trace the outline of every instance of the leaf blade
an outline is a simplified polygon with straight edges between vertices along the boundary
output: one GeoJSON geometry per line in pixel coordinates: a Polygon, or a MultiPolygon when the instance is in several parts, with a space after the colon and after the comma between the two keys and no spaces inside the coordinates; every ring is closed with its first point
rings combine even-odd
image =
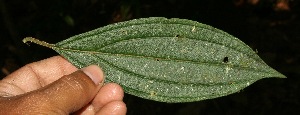
{"type": "Polygon", "coordinates": [[[230,94],[238,91],[246,87],[260,79],[270,77],[284,77],[284,76],[264,63],[253,50],[241,41],[225,32],[203,24],[189,20],[177,19],[155,18],[145,18],[114,24],[72,37],[56,44],[53,49],[62,55],[79,68],[92,64],[97,64],[103,68],[107,76],[106,81],[115,82],[121,85],[127,93],[148,99],[165,102],[188,102],[214,98],[230,94]],[[223,61],[227,56],[228,62],[223,61]]]}

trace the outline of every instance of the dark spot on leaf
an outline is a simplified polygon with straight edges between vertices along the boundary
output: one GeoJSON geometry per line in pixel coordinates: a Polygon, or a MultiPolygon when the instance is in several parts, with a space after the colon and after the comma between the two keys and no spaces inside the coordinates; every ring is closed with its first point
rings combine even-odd
{"type": "Polygon", "coordinates": [[[224,63],[228,63],[229,59],[228,57],[224,57],[223,61],[224,63]]]}
{"type": "Polygon", "coordinates": [[[175,37],[179,37],[181,36],[177,34],[175,37]]]}
{"type": "Polygon", "coordinates": [[[156,58],[156,61],[160,61],[160,59],[158,58],[156,58]]]}
{"type": "Polygon", "coordinates": [[[158,94],[156,92],[152,91],[150,93],[151,96],[156,96],[158,94]]]}
{"type": "Polygon", "coordinates": [[[121,33],[127,34],[127,31],[123,30],[121,30],[121,33]]]}

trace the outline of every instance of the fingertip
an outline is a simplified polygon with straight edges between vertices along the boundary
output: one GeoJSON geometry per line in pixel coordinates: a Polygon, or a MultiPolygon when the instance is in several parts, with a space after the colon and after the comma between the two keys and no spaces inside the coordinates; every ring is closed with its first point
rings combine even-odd
{"type": "MultiPolygon", "coordinates": [[[[118,99],[122,100],[124,96],[124,90],[123,89],[119,84],[115,83],[109,83],[105,85],[107,88],[108,89],[110,89],[112,93],[111,97],[112,96],[118,96],[118,99]]],[[[105,88],[104,90],[106,90],[105,88]]]]}
{"type": "Polygon", "coordinates": [[[124,102],[120,101],[114,101],[112,102],[111,102],[107,104],[95,114],[99,115],[126,115],[127,109],[126,104],[124,102]]]}
{"type": "Polygon", "coordinates": [[[108,103],[112,102],[113,101],[122,101],[124,96],[124,92],[121,86],[115,83],[110,83],[106,84],[100,89],[98,93],[94,99],[92,103],[95,108],[96,112],[97,111],[101,109],[108,103]]]}

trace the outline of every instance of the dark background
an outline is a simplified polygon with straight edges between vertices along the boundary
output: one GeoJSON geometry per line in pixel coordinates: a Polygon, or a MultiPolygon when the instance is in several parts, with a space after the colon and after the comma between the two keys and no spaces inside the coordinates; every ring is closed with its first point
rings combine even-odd
{"type": "Polygon", "coordinates": [[[113,23],[137,18],[150,17],[184,18],[207,24],[225,31],[237,37],[254,49],[258,51],[258,55],[267,63],[274,68],[288,77],[287,79],[272,78],[260,80],[252,85],[237,93],[225,97],[197,102],[173,104],[163,103],[146,100],[130,95],[126,95],[124,100],[128,108],[128,115],[146,114],[153,115],[157,114],[190,115],[197,115],[201,114],[206,115],[222,114],[231,115],[239,114],[248,115],[284,114],[289,115],[300,113],[300,92],[299,83],[300,67],[299,63],[300,51],[300,21],[299,16],[300,8],[298,0],[150,0],[148,1],[134,0],[48,0],[0,0],[0,67],[1,69],[0,76],[4,77],[19,68],[26,64],[53,56],[58,54],[50,49],[40,46],[32,44],[29,46],[21,42],[24,37],[31,36],[51,43],[55,43],[77,34],[81,33],[113,23]]]}

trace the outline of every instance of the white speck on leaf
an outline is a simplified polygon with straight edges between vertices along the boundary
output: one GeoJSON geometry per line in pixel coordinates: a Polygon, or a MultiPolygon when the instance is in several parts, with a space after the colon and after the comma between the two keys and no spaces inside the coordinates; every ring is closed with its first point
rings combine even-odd
{"type": "Polygon", "coordinates": [[[192,31],[193,32],[195,32],[196,28],[197,27],[193,26],[192,31]]]}

